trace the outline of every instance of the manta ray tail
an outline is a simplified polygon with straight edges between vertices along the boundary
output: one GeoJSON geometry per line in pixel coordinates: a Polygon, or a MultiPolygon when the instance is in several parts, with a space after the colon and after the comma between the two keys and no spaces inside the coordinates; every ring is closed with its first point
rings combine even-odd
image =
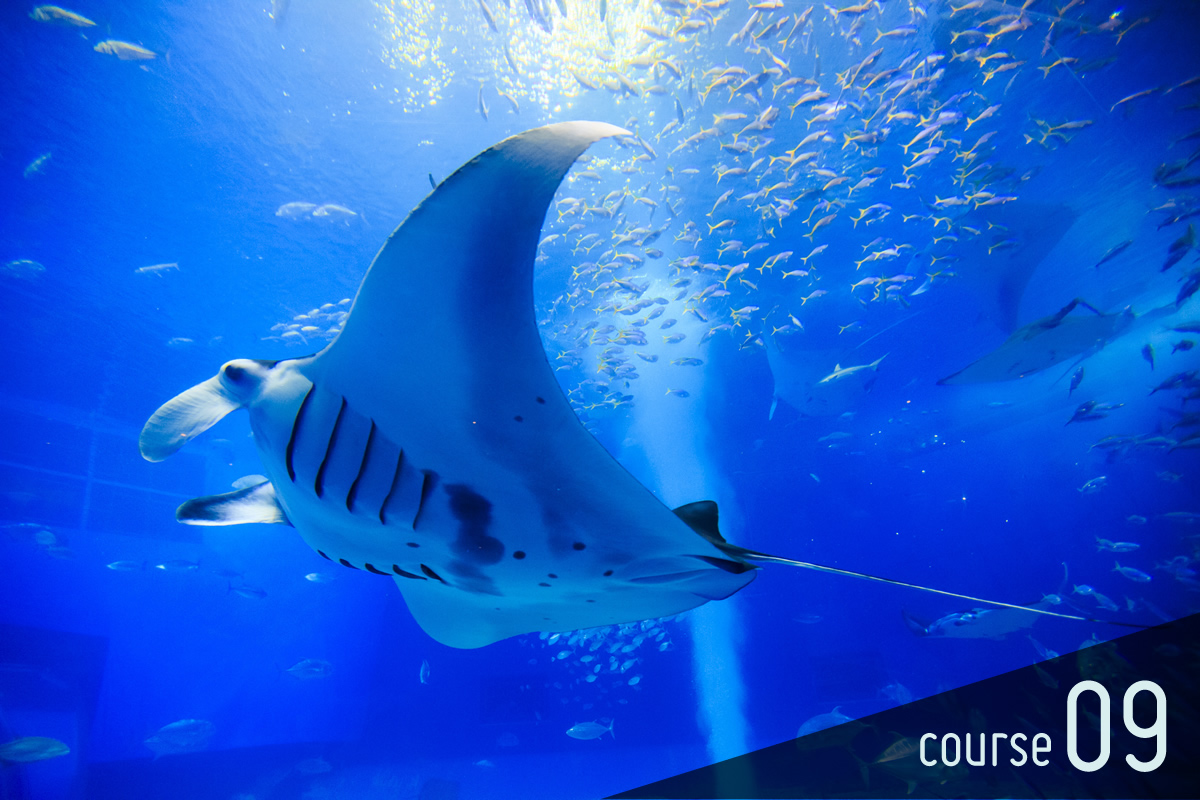
{"type": "Polygon", "coordinates": [[[747,560],[784,564],[836,575],[846,576],[878,582],[886,583],[935,594],[957,598],[999,607],[1020,610],[1060,618],[1141,629],[1149,627],[1145,625],[1066,614],[947,591],[867,574],[796,560],[774,556],[756,551],[731,545],[727,545],[723,550],[747,560]]]}
{"type": "MultiPolygon", "coordinates": [[[[1145,628],[1150,626],[1060,613],[936,589],[882,577],[775,556],[728,543],[719,531],[717,503],[710,501],[698,501],[675,509],[674,513],[695,531],[731,558],[730,564],[740,571],[756,568],[750,562],[778,563],[833,574],[886,583],[927,592],[995,606],[1068,619],[1136,628],[1145,628]]],[[[923,636],[928,633],[928,627],[915,620],[908,626],[916,632],[919,628],[923,636]]],[[[734,571],[723,562],[720,566],[730,571],[734,571]]],[[[712,563],[719,559],[704,559],[712,563]]]]}

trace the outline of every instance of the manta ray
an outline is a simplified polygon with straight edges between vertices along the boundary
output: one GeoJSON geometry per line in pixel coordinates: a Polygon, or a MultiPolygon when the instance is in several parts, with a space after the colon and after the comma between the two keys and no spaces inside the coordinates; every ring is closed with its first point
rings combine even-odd
{"type": "MultiPolygon", "coordinates": [[[[610,124],[582,121],[553,124],[513,136],[486,150],[436,186],[387,240],[369,268],[338,337],[315,355],[276,361],[240,359],[223,364],[218,374],[168,401],[150,417],[139,437],[144,458],[160,462],[235,409],[246,409],[267,478],[235,491],[186,501],[176,511],[178,521],[192,525],[290,524],[321,558],[394,579],[417,623],[434,639],[453,648],[474,648],[533,631],[566,631],[669,616],[733,595],[757,577],[757,562],[773,562],[891,583],[895,581],[768,555],[731,544],[719,533],[717,504],[704,500],[671,510],[627,472],[584,428],[558,386],[543,350],[533,314],[533,268],[541,227],[557,187],[577,158],[599,139],[631,134],[610,124]]],[[[987,604],[994,601],[937,591],[987,604]]]]}
{"type": "Polygon", "coordinates": [[[1034,321],[1018,329],[996,349],[959,371],[938,381],[939,385],[949,385],[1017,380],[1074,357],[1091,355],[1110,341],[1127,331],[1136,317],[1129,307],[1118,313],[1104,313],[1077,297],[1054,314],[1034,321]],[[1079,305],[1092,314],[1070,315],[1079,305]]]}

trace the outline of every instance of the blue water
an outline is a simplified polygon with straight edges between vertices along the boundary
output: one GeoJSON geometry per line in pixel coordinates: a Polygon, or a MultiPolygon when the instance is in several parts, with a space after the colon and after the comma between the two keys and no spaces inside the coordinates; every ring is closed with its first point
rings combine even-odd
{"type": "Polygon", "coordinates": [[[98,23],[89,29],[36,22],[21,3],[0,8],[0,314],[5,348],[0,391],[0,741],[46,735],[69,745],[69,755],[0,770],[3,798],[598,797],[791,738],[805,720],[838,707],[853,718],[1034,662],[1040,645],[1063,654],[1128,630],[1099,622],[1043,619],[1000,640],[915,636],[901,610],[928,622],[978,603],[771,564],[741,593],[673,619],[555,639],[533,633],[469,652],[439,645],[414,623],[393,583],[322,560],[286,526],[205,528],[177,525],[175,506],[262,470],[244,415],[234,414],[169,460],[151,465],[138,455],[138,431],[155,408],[234,358],[291,359],[323,348],[335,323],[327,313],[303,336],[294,317],[353,296],[375,252],[435,181],[506,136],[561,119],[599,119],[634,129],[656,152],[601,142],[559,192],[613,210],[615,218],[549,213],[536,271],[535,309],[549,358],[581,418],[611,453],[670,506],[713,498],[729,541],[770,553],[1020,605],[1060,592],[1062,612],[1145,625],[1197,611],[1195,577],[1197,496],[1194,383],[1149,394],[1168,377],[1200,368],[1197,350],[1171,349],[1200,335],[1170,329],[1200,317],[1195,299],[1175,300],[1198,264],[1194,248],[1163,272],[1170,246],[1186,239],[1197,200],[1190,163],[1155,182],[1158,166],[1196,158],[1200,82],[1174,88],[1200,73],[1194,6],[1088,1],[1065,12],[1035,1],[1026,30],[1001,34],[975,61],[950,58],[985,41],[951,34],[1020,9],[988,0],[977,10],[887,0],[856,22],[821,8],[784,44],[801,5],[763,14],[752,33],[791,13],[782,31],[727,44],[753,13],[738,1],[691,13],[715,28],[658,43],[636,26],[676,27],[669,5],[608,1],[608,36],[594,3],[568,1],[570,20],[544,34],[520,3],[492,8],[501,33],[491,33],[474,1],[387,4],[300,0],[273,9],[262,3],[81,3],[70,9],[98,23]],[[1068,393],[1081,352],[1021,380],[946,387],[936,384],[1077,297],[1110,314],[1130,306],[1141,318],[1082,362],[1084,379],[1068,393]],[[634,317],[608,310],[634,300],[612,277],[652,283],[667,312],[642,327],[648,343],[602,359],[617,333],[585,335],[589,321],[628,330],[634,317]],[[872,380],[813,414],[797,386],[884,357],[872,380]],[[817,194],[829,176],[765,161],[748,176],[714,174],[784,152],[824,126],[812,165],[851,180],[817,194]],[[656,242],[621,248],[645,261],[572,277],[609,248],[613,232],[665,226],[656,242]],[[759,96],[706,88],[726,66],[769,69],[786,61],[759,96]],[[202,732],[157,758],[145,741],[178,720],[204,721],[202,732]],[[343,205],[353,216],[286,218],[275,211],[289,202],[343,205]],[[897,69],[867,90],[839,82],[878,46],[884,51],[863,75],[897,69]],[[733,135],[773,103],[782,112],[768,130],[740,134],[757,151],[737,154],[733,135]],[[105,38],[140,44],[158,57],[137,62],[92,50],[105,38]],[[584,90],[571,71],[591,80],[629,79],[663,94],[584,90]],[[696,145],[670,152],[724,111],[748,114],[696,145]],[[1015,198],[996,205],[929,205],[969,191],[1015,198]],[[1065,424],[1084,401],[1122,405],[1101,419],[1065,424]],[[940,112],[962,113],[906,153],[901,148],[940,112]],[[848,286],[864,277],[913,276],[890,293],[848,286]],[[329,676],[301,680],[288,670],[307,658],[333,665],[329,676]],[[850,101],[831,122],[807,125],[813,104],[850,101]],[[727,297],[694,298],[744,260],[751,268],[726,280],[727,297]],[[614,727],[596,741],[564,735],[582,721],[614,727]],[[918,87],[886,86],[934,53],[918,87]],[[716,250],[732,238],[769,245],[744,257],[716,250]],[[684,73],[633,64],[648,48],[684,73]],[[849,221],[876,202],[892,208],[876,223],[849,221]],[[1141,545],[1127,554],[1098,550],[1096,537],[1141,545]],[[1115,603],[1113,612],[1072,588],[1085,583],[1115,603]],[[895,258],[853,265],[867,254],[903,243],[895,258]],[[912,24],[916,35],[872,42],[876,34],[912,24]],[[1153,578],[1138,583],[1114,571],[1116,560],[1153,578]],[[1113,449],[1091,446],[1113,435],[1144,438],[1113,449]],[[595,231],[601,245],[572,254],[575,240],[595,231]],[[684,123],[659,138],[679,99],[684,123]],[[1128,239],[1133,245],[1099,268],[1104,252],[1128,239]],[[918,168],[911,157],[929,145],[943,148],[918,168]],[[817,86],[830,97],[787,109],[817,86]],[[817,81],[771,93],[791,75],[817,81]],[[875,183],[851,190],[875,166],[885,170],[875,183]],[[961,155],[991,130],[975,161],[961,155]],[[866,129],[882,142],[845,143],[866,129]],[[767,255],[795,253],[760,273],[767,255]],[[927,120],[885,120],[906,109],[927,120]],[[737,200],[788,179],[766,197],[737,200]]]}

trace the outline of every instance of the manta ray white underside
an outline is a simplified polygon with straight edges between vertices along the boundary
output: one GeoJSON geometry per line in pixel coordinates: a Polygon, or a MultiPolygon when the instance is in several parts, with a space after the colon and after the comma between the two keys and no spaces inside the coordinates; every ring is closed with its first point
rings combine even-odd
{"type": "MultiPolygon", "coordinates": [[[[532,267],[545,214],[564,175],[591,143],[629,132],[601,122],[564,122],[527,131],[487,149],[437,186],[391,235],[370,266],[339,337],[315,356],[279,361],[234,360],[215,376],[168,401],[147,421],[138,443],[146,460],[161,461],[235,409],[246,408],[268,480],[227,494],[197,498],[178,507],[177,519],[194,525],[291,524],[312,549],[331,561],[395,579],[416,621],[433,638],[452,647],[473,648],[532,631],[564,631],[674,615],[737,592],[757,576],[752,559],[891,583],[895,581],[768,555],[727,543],[718,531],[716,503],[705,501],[670,510],[620,466],[582,426],[554,379],[535,326],[532,267]]],[[[940,594],[1004,606],[994,601],[900,583],[940,594]]]]}

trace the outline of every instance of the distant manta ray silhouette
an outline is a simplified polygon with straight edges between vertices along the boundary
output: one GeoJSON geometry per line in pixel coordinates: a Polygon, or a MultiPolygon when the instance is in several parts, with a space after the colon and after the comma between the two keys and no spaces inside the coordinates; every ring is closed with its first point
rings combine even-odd
{"type": "MultiPolygon", "coordinates": [[[[630,133],[602,122],[564,122],[531,130],[494,145],[443,180],[390,236],[366,274],[343,330],[329,346],[315,355],[279,361],[233,360],[215,376],[166,402],[146,423],[138,444],[146,460],[161,461],[235,409],[246,408],[268,480],[229,493],[188,500],[177,509],[177,520],[194,525],[291,524],[318,554],[343,565],[394,578],[417,622],[433,639],[453,647],[474,648],[533,631],[564,631],[670,616],[731,595],[756,578],[758,560],[909,586],[896,581],[769,555],[728,543],[719,532],[716,503],[705,501],[670,510],[625,470],[584,428],[560,390],[544,354],[533,312],[533,265],[544,216],[560,182],[580,155],[597,140],[630,133]]],[[[925,591],[1012,608],[1017,606],[916,586],[925,591]]],[[[1084,619],[1035,609],[1028,612],[1084,619]]]]}

